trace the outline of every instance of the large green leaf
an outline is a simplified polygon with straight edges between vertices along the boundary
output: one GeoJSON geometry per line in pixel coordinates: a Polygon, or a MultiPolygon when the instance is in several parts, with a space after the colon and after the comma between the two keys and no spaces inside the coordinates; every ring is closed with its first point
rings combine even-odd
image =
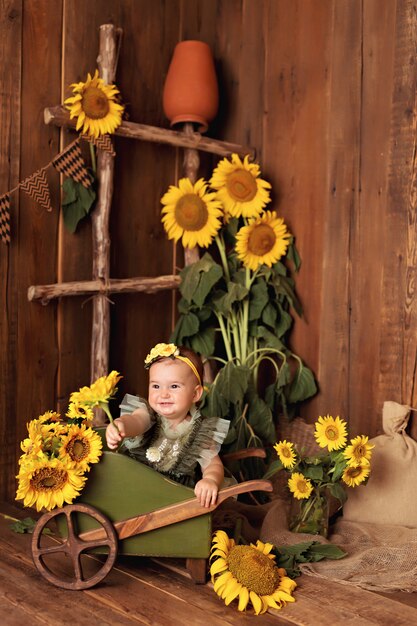
{"type": "Polygon", "coordinates": [[[207,296],[215,285],[223,275],[223,271],[220,265],[215,262],[209,253],[205,253],[203,257],[194,263],[188,266],[181,271],[181,281],[180,290],[184,298],[190,302],[193,302],[199,306],[202,306],[207,296]]]}
{"type": "Polygon", "coordinates": [[[234,303],[243,300],[247,296],[248,292],[247,288],[237,283],[229,282],[227,288],[228,288],[227,292],[224,292],[220,295],[214,299],[216,309],[223,315],[227,318],[230,314],[230,312],[234,303]]]}
{"type": "Polygon", "coordinates": [[[178,345],[184,344],[186,338],[194,336],[199,330],[199,319],[195,314],[190,312],[190,313],[180,316],[175,327],[170,339],[173,342],[178,345]]]}
{"type": "Polygon", "coordinates": [[[191,348],[196,352],[201,355],[210,356],[214,353],[215,347],[215,328],[207,328],[202,330],[191,338],[191,348]]]}
{"type": "Polygon", "coordinates": [[[231,404],[242,404],[244,396],[247,390],[249,379],[251,372],[248,367],[237,365],[233,362],[228,362],[219,372],[215,380],[214,387],[216,393],[227,399],[231,404]]]}
{"type": "Polygon", "coordinates": [[[314,395],[317,391],[317,387],[312,372],[305,366],[300,363],[297,372],[293,381],[292,382],[288,396],[288,402],[293,403],[301,401],[314,395]]]}
{"type": "Polygon", "coordinates": [[[276,330],[277,310],[275,306],[269,301],[262,312],[261,318],[263,323],[267,325],[270,328],[276,330]]]}
{"type": "Polygon", "coordinates": [[[293,286],[293,281],[287,277],[281,276],[274,276],[274,285],[277,295],[281,295],[285,296],[298,315],[301,317],[303,312],[301,304],[298,298],[295,293],[293,286]]]}
{"type": "Polygon", "coordinates": [[[268,289],[266,284],[264,280],[260,280],[253,284],[250,291],[249,319],[251,321],[256,320],[260,318],[263,310],[268,304],[269,299],[268,294],[268,289]]]}
{"type": "Polygon", "coordinates": [[[72,233],[75,233],[79,221],[88,215],[96,199],[96,193],[92,185],[88,189],[80,183],[71,178],[66,178],[62,186],[64,195],[62,202],[62,208],[65,227],[72,233]]]}
{"type": "Polygon", "coordinates": [[[291,315],[286,311],[280,303],[277,304],[279,312],[278,319],[275,326],[275,332],[279,338],[284,336],[286,332],[290,329],[293,323],[293,319],[291,315]]]}
{"type": "Polygon", "coordinates": [[[249,405],[246,417],[247,420],[257,435],[266,442],[271,443],[275,442],[275,430],[272,412],[270,408],[265,401],[256,394],[253,394],[249,400],[249,405]]]}
{"type": "Polygon", "coordinates": [[[281,351],[285,351],[286,349],[284,345],[280,339],[274,334],[265,327],[261,325],[257,327],[257,337],[264,341],[260,341],[260,347],[264,347],[273,348],[281,351]]]}

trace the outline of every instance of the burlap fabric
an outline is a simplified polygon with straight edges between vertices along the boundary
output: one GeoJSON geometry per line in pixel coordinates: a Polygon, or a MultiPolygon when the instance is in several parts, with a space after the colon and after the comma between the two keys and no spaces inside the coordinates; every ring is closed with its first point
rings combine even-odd
{"type": "MultiPolygon", "coordinates": [[[[301,564],[300,568],[303,573],[337,581],[343,584],[354,585],[374,591],[387,592],[403,591],[417,592],[417,528],[415,522],[417,514],[417,497],[416,493],[417,475],[417,443],[405,433],[410,408],[392,402],[384,403],[383,418],[385,434],[371,441],[376,445],[373,453],[371,478],[366,486],[349,490],[349,498],[344,508],[343,518],[339,518],[330,531],[329,541],[318,536],[289,532],[288,527],[288,512],[289,506],[287,498],[277,499],[266,515],[261,529],[260,538],[277,546],[293,544],[308,540],[334,543],[348,553],[347,557],[336,561],[326,560],[316,563],[301,564]],[[346,507],[349,511],[349,521],[345,515],[346,507]]],[[[299,445],[296,437],[288,436],[290,440],[299,445]]]]}

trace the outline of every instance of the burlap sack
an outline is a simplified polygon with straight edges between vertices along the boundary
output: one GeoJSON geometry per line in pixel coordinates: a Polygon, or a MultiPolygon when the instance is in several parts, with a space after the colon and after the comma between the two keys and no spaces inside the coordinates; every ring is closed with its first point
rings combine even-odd
{"type": "Polygon", "coordinates": [[[370,478],[366,486],[360,486],[348,489],[348,499],[343,508],[343,519],[354,522],[360,522],[397,525],[412,528],[417,528],[417,443],[405,433],[411,411],[410,407],[389,401],[384,403],[383,410],[383,426],[384,434],[374,438],[369,442],[375,445],[372,453],[370,478]]]}

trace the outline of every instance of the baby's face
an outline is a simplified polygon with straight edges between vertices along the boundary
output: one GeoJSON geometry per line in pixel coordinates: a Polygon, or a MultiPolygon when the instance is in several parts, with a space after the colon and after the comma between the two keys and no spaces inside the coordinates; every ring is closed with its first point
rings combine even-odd
{"type": "Polygon", "coordinates": [[[162,415],[174,423],[179,423],[187,417],[190,408],[192,404],[200,399],[203,391],[190,367],[182,361],[168,358],[156,362],[150,367],[149,374],[149,383],[148,400],[151,407],[158,413],[162,415]]]}

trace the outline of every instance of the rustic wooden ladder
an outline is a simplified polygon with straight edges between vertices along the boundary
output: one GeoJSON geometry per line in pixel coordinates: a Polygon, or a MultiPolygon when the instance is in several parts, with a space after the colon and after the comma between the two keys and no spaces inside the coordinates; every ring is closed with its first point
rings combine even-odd
{"type": "MultiPolygon", "coordinates": [[[[109,365],[110,309],[108,293],[122,293],[143,292],[152,294],[161,290],[178,288],[180,280],[179,275],[164,275],[153,277],[138,277],[123,279],[110,279],[110,252],[109,219],[113,190],[114,156],[110,153],[98,149],[97,168],[98,194],[96,206],[92,214],[92,233],[93,245],[92,280],[30,286],[28,290],[28,301],[39,301],[45,305],[55,298],[88,294],[93,297],[93,310],[90,367],[91,381],[108,373],[109,365]]],[[[165,144],[184,148],[184,176],[189,177],[192,182],[196,181],[200,162],[198,150],[227,157],[232,153],[255,155],[252,148],[203,137],[195,131],[191,123],[185,123],[182,131],[174,131],[142,124],[123,121],[115,133],[118,136],[145,141],[165,144]]],[[[107,84],[115,82],[118,51],[122,31],[111,24],[104,24],[99,28],[99,54],[97,61],[101,76],[107,84]]],[[[61,127],[74,128],[77,121],[69,119],[69,113],[62,105],[45,109],[45,123],[61,127]]],[[[185,248],[185,265],[189,264],[198,259],[199,253],[197,247],[192,250],[185,248]]],[[[96,425],[102,425],[105,420],[104,412],[96,412],[95,421],[96,425]]]]}

